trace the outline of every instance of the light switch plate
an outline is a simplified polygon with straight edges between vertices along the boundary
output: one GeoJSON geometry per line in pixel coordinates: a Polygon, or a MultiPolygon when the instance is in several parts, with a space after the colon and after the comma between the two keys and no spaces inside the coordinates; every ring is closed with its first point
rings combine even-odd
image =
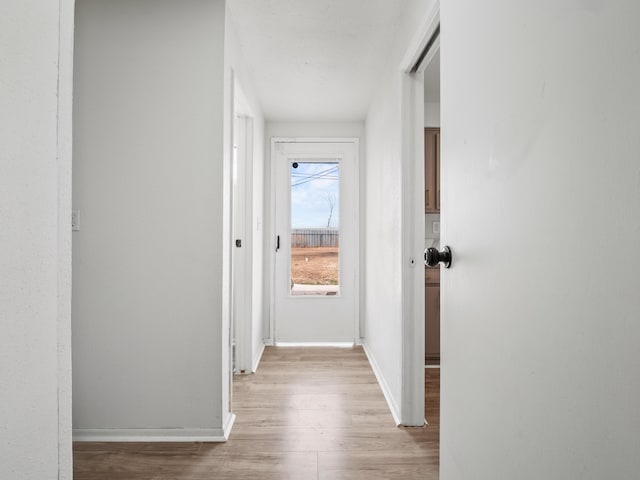
{"type": "Polygon", "coordinates": [[[432,229],[433,233],[440,233],[440,223],[439,221],[435,221],[433,222],[432,223],[432,229]]]}
{"type": "Polygon", "coordinates": [[[72,227],[72,231],[79,231],[80,229],[80,211],[78,210],[73,210],[72,213],[72,217],[71,221],[72,227]]]}

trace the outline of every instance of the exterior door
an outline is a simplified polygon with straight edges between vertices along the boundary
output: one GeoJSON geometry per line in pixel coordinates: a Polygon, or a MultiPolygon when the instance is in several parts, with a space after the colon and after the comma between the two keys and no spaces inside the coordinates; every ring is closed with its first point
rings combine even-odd
{"type": "Polygon", "coordinates": [[[276,342],[313,343],[354,342],[357,338],[357,253],[356,249],[358,230],[357,207],[358,196],[357,181],[357,141],[275,141],[273,158],[275,163],[275,231],[276,235],[275,264],[274,334],[276,342]]]}
{"type": "Polygon", "coordinates": [[[441,480],[638,479],[640,453],[640,294],[640,63],[639,2],[632,0],[610,2],[594,0],[551,2],[461,0],[441,3],[442,40],[442,243],[453,247],[453,266],[442,272],[442,349],[441,480]]]}

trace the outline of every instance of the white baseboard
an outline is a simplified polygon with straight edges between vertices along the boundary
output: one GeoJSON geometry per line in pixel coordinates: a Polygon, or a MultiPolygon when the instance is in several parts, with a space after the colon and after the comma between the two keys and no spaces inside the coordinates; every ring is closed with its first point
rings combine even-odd
{"type": "Polygon", "coordinates": [[[226,424],[224,425],[223,430],[224,441],[228,441],[232,429],[236,419],[236,415],[234,414],[230,414],[227,418],[226,424]]]}
{"type": "Polygon", "coordinates": [[[228,439],[235,420],[235,415],[229,415],[228,419],[224,428],[162,428],[157,429],[153,428],[147,429],[143,428],[139,429],[73,429],[73,441],[76,442],[226,442],[228,439]]]}
{"type": "Polygon", "coordinates": [[[362,346],[368,359],[374,373],[388,405],[396,425],[400,425],[400,413],[397,402],[396,402],[391,393],[387,383],[383,376],[375,358],[369,350],[365,341],[362,346]]]}
{"type": "Polygon", "coordinates": [[[354,342],[276,342],[275,347],[319,347],[342,348],[353,348],[355,344],[354,342]]]}
{"type": "Polygon", "coordinates": [[[257,370],[263,354],[265,349],[265,345],[263,342],[262,344],[254,355],[252,370],[254,374],[257,370]]]}

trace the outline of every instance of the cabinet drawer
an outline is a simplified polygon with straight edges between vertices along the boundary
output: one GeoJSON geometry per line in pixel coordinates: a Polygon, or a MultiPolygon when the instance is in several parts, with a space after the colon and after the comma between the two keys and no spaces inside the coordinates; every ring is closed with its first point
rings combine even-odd
{"type": "Polygon", "coordinates": [[[438,266],[439,267],[428,268],[430,267],[425,268],[425,284],[439,284],[440,282],[440,267],[438,266]]]}

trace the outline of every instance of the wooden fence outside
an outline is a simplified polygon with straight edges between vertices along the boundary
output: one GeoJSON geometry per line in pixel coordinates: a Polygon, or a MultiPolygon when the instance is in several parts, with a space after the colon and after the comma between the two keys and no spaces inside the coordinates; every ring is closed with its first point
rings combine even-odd
{"type": "Polygon", "coordinates": [[[339,229],[335,228],[307,228],[305,229],[297,228],[291,230],[291,247],[296,248],[323,247],[339,247],[339,229]]]}

